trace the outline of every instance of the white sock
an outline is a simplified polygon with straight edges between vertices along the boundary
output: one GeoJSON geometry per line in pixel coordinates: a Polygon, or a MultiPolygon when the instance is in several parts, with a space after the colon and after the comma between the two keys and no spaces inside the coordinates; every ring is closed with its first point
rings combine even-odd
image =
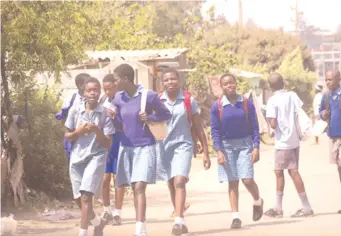
{"type": "Polygon", "coordinates": [[[144,233],[146,231],[146,227],[144,222],[138,222],[137,220],[136,225],[136,234],[144,233]]]}
{"type": "Polygon", "coordinates": [[[301,193],[299,193],[299,196],[301,200],[303,207],[303,208],[305,212],[309,212],[311,210],[311,206],[307,197],[307,196],[305,192],[301,193]]]}
{"type": "Polygon", "coordinates": [[[183,225],[185,224],[184,218],[179,217],[175,217],[174,223],[176,224],[183,225]]]}
{"type": "Polygon", "coordinates": [[[88,231],[89,230],[85,229],[80,228],[79,231],[79,236],[87,236],[88,235],[88,231]]]}
{"type": "Polygon", "coordinates": [[[90,219],[91,224],[95,227],[99,226],[101,222],[100,218],[97,216],[95,216],[95,218],[91,220],[90,219]]]}
{"type": "Polygon", "coordinates": [[[110,206],[104,206],[103,209],[104,207],[104,212],[106,212],[112,215],[113,214],[112,211],[112,207],[110,206]]]}
{"type": "Polygon", "coordinates": [[[262,204],[262,200],[260,197],[258,200],[254,200],[254,204],[253,205],[257,206],[261,206],[262,204]]]}
{"type": "Polygon", "coordinates": [[[239,219],[240,218],[239,213],[240,212],[232,212],[232,219],[239,219]]]}
{"type": "Polygon", "coordinates": [[[115,208],[113,212],[113,216],[121,216],[121,212],[122,210],[121,209],[117,209],[115,208]]]}
{"type": "Polygon", "coordinates": [[[276,192],[276,203],[275,210],[280,211],[282,211],[282,204],[283,196],[283,192],[276,192]]]}

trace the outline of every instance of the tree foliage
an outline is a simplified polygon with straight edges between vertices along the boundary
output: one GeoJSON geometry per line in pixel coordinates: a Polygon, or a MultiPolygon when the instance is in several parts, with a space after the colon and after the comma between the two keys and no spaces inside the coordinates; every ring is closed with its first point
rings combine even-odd
{"type": "MultiPolygon", "coordinates": [[[[32,79],[37,72],[47,71],[54,74],[57,80],[60,72],[66,69],[66,66],[75,63],[83,57],[84,46],[95,43],[97,39],[94,35],[98,29],[92,27],[91,13],[97,3],[51,2],[3,2],[1,10],[1,30],[2,36],[1,45],[2,111],[1,117],[2,129],[7,130],[13,119],[13,107],[17,106],[16,101],[21,93],[16,93],[15,90],[24,91],[27,100],[38,102],[30,105],[35,108],[41,105],[35,98],[38,94],[36,89],[32,89],[32,79]]],[[[17,156],[15,150],[6,136],[2,135],[2,144],[4,148],[5,158],[9,159],[8,174],[6,181],[5,195],[16,194],[23,194],[23,184],[13,186],[12,182],[8,180],[19,173],[11,173],[15,169],[22,169],[20,158],[25,158],[40,149],[39,156],[54,156],[55,160],[63,158],[62,149],[55,149],[48,145],[43,145],[44,137],[57,136],[42,132],[58,132],[60,131],[46,129],[46,127],[54,127],[49,108],[35,117],[32,113],[25,117],[28,122],[28,127],[34,127],[34,136],[24,141],[32,143],[24,149],[23,156],[17,156]],[[38,138],[42,142],[30,142],[38,138]],[[55,150],[59,150],[57,155],[52,155],[55,150]],[[46,119],[46,122],[40,122],[40,119],[46,119]],[[38,149],[35,144],[42,144],[38,149]]],[[[50,190],[63,179],[59,178],[50,185],[50,190]]],[[[34,174],[44,179],[43,171],[34,174]]],[[[19,114],[23,114],[23,110],[14,110],[19,114]]],[[[11,202],[2,201],[3,204],[10,205],[11,202]]],[[[20,200],[25,198],[21,195],[20,200]]],[[[24,176],[19,175],[19,179],[24,176]]]]}
{"type": "Polygon", "coordinates": [[[291,91],[295,91],[304,102],[304,108],[309,111],[311,109],[312,99],[311,93],[313,84],[317,78],[316,74],[304,68],[303,58],[301,49],[298,47],[286,56],[278,70],[282,74],[284,75],[285,80],[287,89],[291,91]]]}

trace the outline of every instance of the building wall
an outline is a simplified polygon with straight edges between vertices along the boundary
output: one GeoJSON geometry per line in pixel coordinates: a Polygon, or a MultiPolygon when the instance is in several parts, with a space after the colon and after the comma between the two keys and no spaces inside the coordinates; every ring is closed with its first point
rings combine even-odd
{"type": "MultiPolygon", "coordinates": [[[[157,92],[159,92],[163,91],[162,81],[161,80],[161,76],[162,72],[161,71],[157,72],[157,76],[154,80],[153,73],[154,64],[170,62],[175,62],[179,64],[179,68],[175,68],[178,69],[187,69],[188,67],[186,59],[186,53],[184,53],[179,56],[173,59],[160,59],[152,61],[153,60],[147,61],[142,61],[140,62],[146,65],[150,68],[149,73],[149,78],[148,76],[149,81],[150,89],[153,89],[154,86],[157,92]]],[[[187,79],[187,73],[185,72],[179,72],[180,80],[182,85],[184,85],[187,79]]]]}

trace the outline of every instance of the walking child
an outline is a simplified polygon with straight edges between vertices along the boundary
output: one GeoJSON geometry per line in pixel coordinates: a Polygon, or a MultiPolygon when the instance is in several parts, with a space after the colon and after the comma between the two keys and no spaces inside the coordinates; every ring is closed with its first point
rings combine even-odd
{"type": "Polygon", "coordinates": [[[225,74],[220,79],[220,85],[223,91],[223,95],[213,104],[211,111],[211,133],[214,147],[217,153],[218,159],[218,176],[219,182],[229,181],[229,194],[233,220],[231,227],[233,229],[241,228],[242,221],[240,220],[238,203],[239,197],[239,180],[241,180],[254,199],[253,208],[253,220],[256,221],[260,220],[263,214],[263,200],[260,196],[258,186],[254,180],[254,164],[259,161],[259,149],[260,145],[259,126],[254,104],[249,100],[236,92],[237,84],[237,80],[233,74],[225,74]]]}
{"type": "Polygon", "coordinates": [[[108,150],[111,145],[114,128],[111,118],[107,116],[106,109],[98,103],[101,90],[100,82],[94,78],[88,78],[84,84],[84,93],[85,103],[77,107],[73,107],[69,113],[65,123],[67,130],[65,134],[65,138],[72,143],[72,148],[71,152],[69,169],[73,193],[74,198],[81,209],[81,220],[79,236],[88,236],[89,220],[94,227],[94,236],[102,236],[105,222],[96,215],[93,208],[93,196],[100,191],[101,185],[103,178],[108,150]]]}
{"type": "Polygon", "coordinates": [[[121,144],[119,153],[116,180],[116,187],[127,186],[131,185],[134,192],[134,202],[136,214],[136,225],[135,236],[147,236],[145,223],[146,217],[146,190],[147,184],[155,184],[156,180],[156,150],[155,146],[156,142],[154,137],[148,127],[148,122],[155,122],[166,121],[171,118],[170,112],[160,100],[156,92],[148,91],[145,112],[141,112],[141,102],[143,87],[134,83],[134,70],[129,64],[122,64],[115,69],[114,73],[118,80],[117,87],[119,91],[115,96],[114,103],[116,107],[116,119],[121,122],[123,126],[123,130],[121,138],[121,144]]]}
{"type": "MultiPolygon", "coordinates": [[[[323,96],[320,109],[320,115],[323,120],[328,122],[329,124],[327,131],[327,133],[330,139],[331,145],[331,156],[330,160],[331,164],[336,164],[338,171],[340,181],[341,183],[341,91],[340,82],[341,80],[340,75],[340,71],[336,70],[331,70],[326,73],[325,80],[327,86],[329,90],[329,92],[323,96]]],[[[338,213],[341,214],[341,210],[339,210],[338,213]]]]}
{"type": "MultiPolygon", "coordinates": [[[[112,222],[113,225],[121,225],[121,212],[124,198],[125,190],[124,186],[118,187],[120,188],[115,188],[115,206],[113,210],[110,204],[110,191],[112,175],[114,179],[117,172],[117,165],[118,155],[120,144],[120,139],[122,128],[120,123],[112,120],[115,128],[115,132],[112,137],[112,143],[111,148],[108,155],[103,182],[102,199],[104,208],[104,212],[101,217],[107,221],[105,222],[112,222]]],[[[104,91],[104,95],[101,99],[100,104],[108,106],[107,113],[108,111],[109,116],[113,116],[112,108],[114,110],[114,98],[117,91],[117,87],[116,86],[117,80],[115,79],[113,74],[108,74],[103,78],[102,87],[104,91]]]]}
{"type": "Polygon", "coordinates": [[[299,98],[296,93],[284,90],[284,81],[282,75],[278,73],[274,73],[269,76],[269,84],[275,95],[269,98],[267,105],[266,115],[271,127],[275,130],[275,165],[274,170],[276,177],[276,203],[274,207],[268,210],[265,214],[270,217],[283,217],[282,203],[285,179],[284,178],[284,170],[288,170],[289,174],[293,181],[304,208],[298,210],[292,217],[304,217],[313,216],[314,214],[306,193],[304,184],[298,169],[299,167],[299,160],[300,142],[299,133],[297,129],[296,122],[298,122],[297,115],[300,108],[302,107],[303,103],[299,98]]]}
{"type": "Polygon", "coordinates": [[[168,135],[164,141],[159,143],[161,152],[160,157],[164,166],[162,173],[158,174],[162,180],[167,180],[173,206],[175,210],[175,220],[172,231],[172,235],[178,235],[187,234],[188,230],[184,220],[184,212],[186,208],[185,204],[186,198],[186,184],[189,179],[189,175],[193,153],[193,142],[191,129],[193,129],[203,145],[203,150],[204,154],[203,161],[203,165],[206,170],[210,168],[210,158],[209,158],[207,141],[200,116],[200,109],[197,103],[189,93],[181,90],[180,85],[179,73],[174,69],[167,69],[163,71],[162,80],[165,91],[161,94],[160,99],[171,112],[172,118],[167,122],[168,126],[168,135]]]}
{"type": "MultiPolygon", "coordinates": [[[[75,83],[77,87],[78,91],[74,93],[63,102],[61,111],[54,116],[58,120],[64,120],[67,118],[69,110],[73,107],[77,107],[78,106],[82,103],[84,102],[83,91],[84,93],[84,81],[89,78],[91,76],[85,73],[80,73],[82,74],[78,74],[75,78],[75,83]]],[[[72,143],[65,139],[64,140],[64,148],[66,152],[67,156],[68,162],[70,161],[70,154],[72,147],[72,143]]]]}

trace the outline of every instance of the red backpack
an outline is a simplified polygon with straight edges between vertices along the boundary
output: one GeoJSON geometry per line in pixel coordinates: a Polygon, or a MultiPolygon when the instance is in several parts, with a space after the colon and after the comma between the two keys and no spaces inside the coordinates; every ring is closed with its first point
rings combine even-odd
{"type": "MultiPolygon", "coordinates": [[[[195,128],[192,121],[192,117],[191,102],[191,96],[192,96],[190,92],[186,91],[183,92],[184,96],[184,106],[187,113],[187,115],[188,121],[191,127],[191,133],[193,141],[193,149],[194,157],[196,157],[197,151],[197,141],[198,139],[196,133],[195,128]]],[[[163,93],[159,94],[159,98],[161,98],[162,94],[163,93]]],[[[165,103],[163,102],[165,101],[161,100],[162,103],[165,103]]]]}
{"type": "MultiPolygon", "coordinates": [[[[242,96],[243,102],[243,107],[245,112],[246,118],[247,123],[249,123],[249,116],[248,103],[248,99],[246,97],[242,96]]],[[[223,107],[222,100],[223,96],[220,96],[218,99],[218,113],[219,121],[222,122],[222,115],[223,107]]]]}

